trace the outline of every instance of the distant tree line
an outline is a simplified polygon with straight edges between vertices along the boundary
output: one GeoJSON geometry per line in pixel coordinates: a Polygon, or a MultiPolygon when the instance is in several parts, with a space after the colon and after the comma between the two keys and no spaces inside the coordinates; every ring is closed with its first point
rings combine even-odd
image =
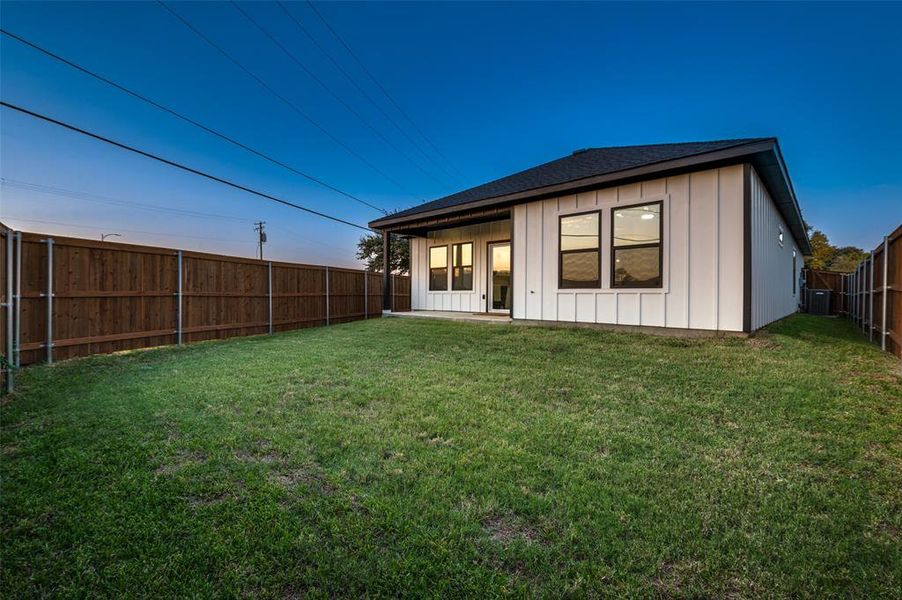
{"type": "Polygon", "coordinates": [[[812,251],[812,255],[804,260],[806,268],[841,272],[853,272],[859,263],[870,254],[866,251],[854,246],[837,247],[830,243],[827,235],[821,231],[808,226],[809,235],[812,251]]]}

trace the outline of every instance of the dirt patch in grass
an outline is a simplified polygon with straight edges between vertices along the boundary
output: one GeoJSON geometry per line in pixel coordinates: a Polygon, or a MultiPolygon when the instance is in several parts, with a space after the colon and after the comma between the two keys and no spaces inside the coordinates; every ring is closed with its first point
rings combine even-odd
{"type": "Polygon", "coordinates": [[[269,477],[270,481],[286,489],[294,489],[300,486],[304,486],[321,494],[326,495],[331,495],[335,490],[334,486],[326,480],[324,476],[313,467],[301,467],[293,469],[278,471],[271,473],[269,477]]]}
{"type": "Polygon", "coordinates": [[[285,462],[285,457],[277,451],[272,448],[272,444],[266,440],[258,440],[252,445],[250,449],[239,449],[233,454],[238,461],[246,463],[259,463],[268,464],[285,462]]]}
{"type": "Polygon", "coordinates": [[[766,349],[779,347],[779,344],[773,340],[773,336],[767,330],[759,330],[759,331],[748,337],[746,341],[746,345],[753,348],[759,348],[766,349]]]}
{"type": "Polygon", "coordinates": [[[198,451],[180,451],[172,462],[161,464],[153,473],[158,476],[163,475],[168,475],[192,465],[204,464],[208,458],[205,453],[198,451]]]}
{"type": "Polygon", "coordinates": [[[900,540],[900,529],[891,523],[882,520],[876,527],[877,532],[882,536],[886,537],[895,542],[900,540]]]}
{"type": "Polygon", "coordinates": [[[244,450],[235,451],[235,457],[239,462],[254,463],[262,463],[266,464],[282,462],[283,458],[281,455],[275,452],[267,452],[261,453],[255,452],[251,452],[244,450]]]}
{"type": "Polygon", "coordinates": [[[681,597],[690,596],[690,588],[698,573],[700,564],[694,561],[683,561],[681,562],[667,562],[663,563],[651,580],[651,585],[657,592],[665,597],[681,597]]]}
{"type": "Polygon", "coordinates": [[[521,540],[530,543],[541,542],[541,537],[535,528],[526,523],[521,519],[512,515],[492,515],[482,520],[482,527],[484,531],[492,541],[506,546],[517,540],[521,540]]]}
{"type": "Polygon", "coordinates": [[[195,508],[200,508],[214,506],[230,500],[238,500],[238,495],[233,492],[220,492],[214,494],[202,496],[192,496],[187,500],[191,506],[195,508]]]}

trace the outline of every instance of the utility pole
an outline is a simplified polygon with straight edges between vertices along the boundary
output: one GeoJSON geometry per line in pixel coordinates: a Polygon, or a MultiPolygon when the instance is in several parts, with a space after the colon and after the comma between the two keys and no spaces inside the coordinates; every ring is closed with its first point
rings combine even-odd
{"type": "Polygon", "coordinates": [[[263,261],[263,245],[267,240],[266,234],[264,229],[265,225],[264,220],[259,222],[255,222],[254,230],[258,233],[258,258],[263,261]]]}

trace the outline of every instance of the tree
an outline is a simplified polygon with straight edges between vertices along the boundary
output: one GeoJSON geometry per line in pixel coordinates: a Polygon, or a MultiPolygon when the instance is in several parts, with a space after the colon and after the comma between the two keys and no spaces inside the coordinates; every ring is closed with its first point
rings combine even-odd
{"type": "Polygon", "coordinates": [[[870,254],[855,246],[837,247],[831,244],[826,234],[819,230],[812,230],[811,226],[806,226],[810,233],[809,237],[813,254],[805,259],[805,267],[811,269],[826,270],[840,272],[852,272],[864,258],[870,254]]]}
{"type": "Polygon", "coordinates": [[[812,253],[805,261],[806,267],[812,269],[827,270],[830,262],[835,252],[835,248],[830,243],[826,234],[818,230],[814,230],[809,236],[812,253]]]}
{"type": "MultiPolygon", "coordinates": [[[[383,266],[383,237],[379,234],[369,234],[361,237],[357,245],[356,258],[365,262],[366,270],[373,272],[382,272],[383,266]]],[[[409,240],[405,237],[391,235],[389,267],[392,273],[401,274],[407,274],[410,268],[409,249],[409,240]]]]}
{"type": "Polygon", "coordinates": [[[859,248],[851,246],[837,248],[833,259],[830,264],[829,270],[848,273],[855,270],[861,261],[868,257],[868,253],[859,248]]]}

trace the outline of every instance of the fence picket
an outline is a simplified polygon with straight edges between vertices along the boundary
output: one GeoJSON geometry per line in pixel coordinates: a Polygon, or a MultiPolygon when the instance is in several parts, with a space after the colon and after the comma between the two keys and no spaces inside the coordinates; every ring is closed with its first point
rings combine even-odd
{"type": "MultiPolygon", "coordinates": [[[[147,347],[289,330],[381,316],[381,311],[370,311],[370,295],[382,294],[381,286],[369,285],[370,274],[356,269],[258,260],[164,248],[25,233],[16,236],[10,275],[6,253],[1,259],[15,291],[3,300],[14,317],[13,327],[4,326],[0,346],[11,366],[147,347]]],[[[399,304],[409,306],[409,278],[394,276],[399,294],[406,294],[399,304]]],[[[3,249],[12,244],[4,240],[3,249]]]]}

